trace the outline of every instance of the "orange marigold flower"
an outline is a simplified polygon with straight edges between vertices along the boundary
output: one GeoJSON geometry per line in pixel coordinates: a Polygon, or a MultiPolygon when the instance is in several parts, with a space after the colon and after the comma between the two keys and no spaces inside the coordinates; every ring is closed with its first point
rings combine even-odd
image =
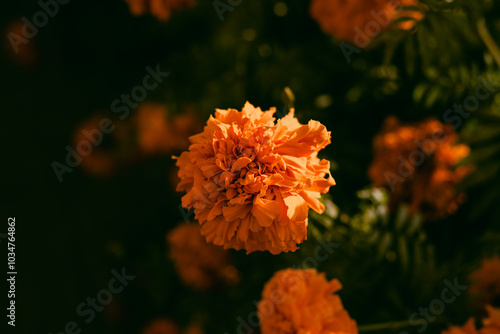
{"type": "Polygon", "coordinates": [[[154,103],[142,103],[138,108],[136,112],[135,122],[140,150],[146,155],[163,154],[170,154],[175,151],[184,150],[189,146],[189,136],[198,132],[202,127],[200,121],[192,109],[187,109],[185,113],[169,118],[166,106],[154,103]]]}
{"type": "Polygon", "coordinates": [[[405,9],[406,6],[419,6],[418,0],[352,0],[348,1],[342,0],[313,0],[310,9],[311,15],[319,24],[324,32],[342,40],[350,42],[359,47],[365,47],[369,42],[374,37],[389,26],[393,20],[400,18],[406,18],[407,20],[400,22],[398,25],[399,29],[410,30],[415,26],[415,22],[420,20],[424,17],[420,11],[405,9]]]}
{"type": "Polygon", "coordinates": [[[203,290],[211,287],[216,283],[221,281],[230,284],[236,284],[239,280],[239,274],[237,270],[231,263],[228,253],[220,247],[207,243],[200,233],[200,226],[196,224],[181,224],[167,234],[167,240],[170,251],[170,256],[174,263],[180,277],[184,283],[199,290],[203,290]]]}
{"type": "Polygon", "coordinates": [[[324,273],[319,273],[314,269],[299,270],[291,269],[287,269],[276,272],[266,284],[262,293],[262,299],[258,305],[258,312],[262,334],[358,334],[356,323],[343,307],[340,297],[334,293],[342,288],[341,283],[336,279],[327,282],[324,273]]]}
{"type": "Polygon", "coordinates": [[[125,0],[129,5],[130,10],[133,15],[138,16],[142,15],[148,12],[159,19],[159,20],[166,21],[170,18],[173,12],[178,11],[195,6],[196,4],[196,0],[125,0]]]}
{"type": "Polygon", "coordinates": [[[267,250],[274,254],[297,249],[297,245],[307,238],[308,211],[309,207],[322,214],[324,206],[318,199],[321,193],[326,193],[335,182],[329,172],[330,162],[317,157],[318,152],[330,143],[330,133],[319,122],[311,120],[307,125],[301,125],[295,117],[293,110],[275,124],[274,109],[263,112],[247,102],[241,112],[235,109],[217,110],[214,117],[210,117],[203,132],[190,138],[191,144],[188,151],[182,153],[178,160],[180,182],[176,190],[188,192],[182,199],[183,207],[194,208],[195,216],[202,227],[200,232],[210,241],[225,248],[244,249],[248,252],[267,250]]]}
{"type": "Polygon", "coordinates": [[[433,219],[446,216],[457,210],[459,205],[463,200],[464,194],[456,194],[455,187],[471,170],[470,166],[457,166],[462,159],[469,155],[470,150],[468,146],[461,144],[457,144],[458,136],[450,125],[445,125],[434,119],[430,119],[417,124],[401,125],[395,117],[389,117],[385,122],[382,130],[374,139],[374,159],[367,172],[375,187],[385,187],[391,190],[390,207],[393,211],[402,203],[409,203],[411,212],[421,211],[426,219],[433,219]]]}
{"type": "Polygon", "coordinates": [[[469,277],[471,284],[469,291],[469,295],[474,299],[477,306],[482,308],[486,304],[492,304],[500,306],[500,256],[495,256],[483,260],[481,267],[474,271],[469,277]]]}
{"type": "Polygon", "coordinates": [[[149,324],[143,329],[142,334],[177,334],[179,333],[179,329],[176,323],[171,320],[162,318],[153,321],[149,324]]]}

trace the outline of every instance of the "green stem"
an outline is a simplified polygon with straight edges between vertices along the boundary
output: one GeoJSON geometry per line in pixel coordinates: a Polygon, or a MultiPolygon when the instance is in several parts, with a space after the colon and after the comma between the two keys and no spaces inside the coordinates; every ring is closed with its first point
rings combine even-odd
{"type": "Polygon", "coordinates": [[[500,67],[500,49],[497,44],[496,44],[487,27],[486,22],[484,18],[480,18],[477,23],[477,27],[478,33],[480,37],[487,47],[489,51],[490,51],[499,67],[500,67]]]}
{"type": "Polygon", "coordinates": [[[409,323],[406,319],[405,321],[393,322],[380,323],[378,324],[373,324],[358,326],[358,330],[359,332],[363,332],[381,330],[393,329],[407,327],[409,326],[409,323]]]}

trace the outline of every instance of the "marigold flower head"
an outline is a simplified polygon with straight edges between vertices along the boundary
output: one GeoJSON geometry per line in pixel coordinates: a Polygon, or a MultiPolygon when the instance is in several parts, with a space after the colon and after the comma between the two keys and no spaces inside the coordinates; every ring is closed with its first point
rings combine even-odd
{"type": "Polygon", "coordinates": [[[469,291],[469,295],[474,299],[476,305],[483,308],[485,304],[492,304],[500,306],[500,256],[494,256],[494,257],[483,259],[481,267],[474,271],[469,277],[471,284],[469,291]]]}
{"type": "Polygon", "coordinates": [[[358,334],[356,323],[343,307],[340,297],[334,293],[341,289],[341,283],[336,279],[327,282],[324,273],[319,273],[314,269],[287,269],[276,272],[266,284],[262,293],[262,299],[258,305],[258,312],[262,334],[358,334]]]}
{"type": "Polygon", "coordinates": [[[432,219],[446,216],[456,211],[464,196],[455,192],[455,187],[471,170],[471,166],[457,166],[461,160],[467,156],[470,151],[469,147],[463,144],[457,144],[458,136],[450,125],[445,125],[434,119],[429,119],[417,124],[401,125],[395,117],[389,117],[385,122],[382,131],[373,139],[374,159],[367,172],[375,187],[385,187],[392,191],[390,195],[390,207],[393,211],[402,203],[409,203],[411,212],[421,211],[426,219],[432,219]]]}
{"type": "Polygon", "coordinates": [[[415,22],[420,20],[424,17],[420,11],[404,9],[407,6],[419,6],[418,0],[352,0],[348,1],[342,0],[313,0],[310,9],[311,15],[319,24],[324,32],[337,38],[354,44],[359,47],[363,47],[381,31],[388,28],[392,21],[398,18],[407,18],[412,19],[403,21],[398,24],[399,29],[410,30],[415,26],[415,22]]]}
{"type": "Polygon", "coordinates": [[[138,16],[143,15],[148,12],[159,19],[159,20],[166,21],[170,18],[173,12],[178,11],[195,6],[197,0],[125,0],[129,5],[130,10],[133,15],[138,16]]]}
{"type": "Polygon", "coordinates": [[[182,199],[182,205],[187,208],[194,208],[195,216],[201,226],[201,232],[208,241],[225,248],[244,249],[248,252],[267,250],[274,254],[297,249],[297,245],[307,239],[308,208],[320,213],[324,212],[324,206],[318,199],[321,193],[326,193],[335,182],[329,172],[330,162],[317,157],[318,152],[330,143],[330,133],[319,122],[311,120],[304,126],[294,117],[294,110],[275,124],[274,108],[264,112],[247,103],[241,112],[235,109],[217,110],[214,117],[210,117],[203,132],[190,138],[191,146],[177,160],[181,181],[176,190],[188,192],[182,199]]]}
{"type": "Polygon", "coordinates": [[[179,334],[179,329],[176,323],[171,320],[167,319],[162,318],[154,320],[150,323],[143,329],[142,334],[179,334]]]}
{"type": "Polygon", "coordinates": [[[232,265],[227,251],[219,247],[212,244],[208,244],[200,233],[200,226],[197,224],[181,224],[167,234],[167,240],[170,251],[170,256],[173,261],[179,275],[184,283],[199,290],[203,290],[211,287],[218,282],[224,282],[228,284],[236,284],[239,280],[239,274],[236,268],[232,265]]]}

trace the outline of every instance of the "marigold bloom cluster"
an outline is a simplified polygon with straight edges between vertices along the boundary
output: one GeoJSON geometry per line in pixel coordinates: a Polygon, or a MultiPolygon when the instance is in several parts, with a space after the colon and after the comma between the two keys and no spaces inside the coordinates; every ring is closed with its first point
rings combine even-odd
{"type": "Polygon", "coordinates": [[[162,21],[166,21],[171,18],[172,13],[178,11],[195,6],[196,4],[196,0],[126,0],[129,6],[131,13],[136,16],[144,15],[145,13],[149,13],[157,18],[162,21]]]}
{"type": "Polygon", "coordinates": [[[318,152],[330,143],[330,133],[319,122],[311,120],[307,125],[301,125],[294,116],[293,110],[286,116],[275,123],[274,108],[264,112],[247,102],[242,111],[232,109],[216,111],[215,117],[211,116],[203,132],[190,138],[191,146],[177,160],[180,182],[176,190],[186,192],[181,204],[186,208],[194,208],[195,216],[201,226],[201,232],[208,241],[225,248],[246,249],[247,253],[267,250],[274,254],[286,251],[294,251],[307,237],[308,211],[310,207],[321,214],[325,207],[318,199],[321,193],[326,193],[335,182],[330,173],[330,162],[317,157],[318,152]]]}
{"type": "Polygon", "coordinates": [[[496,256],[490,258],[484,259],[481,266],[468,277],[471,284],[469,291],[469,295],[474,299],[474,303],[478,306],[483,308],[485,304],[500,303],[500,256],[496,256]]]}
{"type": "Polygon", "coordinates": [[[482,320],[483,326],[480,330],[476,329],[474,318],[470,318],[463,326],[452,326],[447,330],[442,331],[442,334],[500,334],[500,308],[495,308],[490,305],[486,305],[486,310],[488,313],[488,317],[482,320]]]}
{"type": "Polygon", "coordinates": [[[232,265],[227,251],[219,247],[212,244],[208,244],[200,233],[200,228],[198,224],[181,224],[170,232],[167,236],[167,240],[170,252],[170,256],[173,261],[179,276],[185,284],[199,290],[204,290],[213,286],[218,282],[223,282],[227,284],[236,284],[239,280],[239,274],[236,268],[232,265]]]}
{"type": "Polygon", "coordinates": [[[399,29],[410,30],[415,26],[415,21],[421,20],[423,16],[421,12],[414,10],[403,9],[407,6],[415,6],[419,5],[418,0],[352,0],[348,1],[340,0],[313,0],[310,9],[311,15],[319,24],[324,32],[342,40],[352,43],[359,47],[363,47],[381,31],[385,30],[390,25],[392,21],[398,18],[409,18],[413,20],[404,20],[398,24],[399,29]]]}
{"type": "Polygon", "coordinates": [[[343,307],[340,297],[334,293],[341,289],[341,283],[336,279],[327,282],[324,273],[319,273],[314,269],[299,270],[287,269],[275,273],[273,277],[267,282],[262,293],[262,299],[258,305],[258,312],[262,334],[354,334],[358,333],[356,322],[352,319],[343,307]]]}
{"type": "Polygon", "coordinates": [[[462,159],[468,156],[470,151],[469,147],[463,144],[457,144],[458,136],[450,125],[446,125],[434,119],[430,119],[417,124],[402,125],[395,117],[389,117],[385,122],[382,130],[375,138],[373,143],[374,151],[374,159],[369,169],[369,176],[375,187],[385,187],[391,190],[390,206],[393,211],[402,203],[409,203],[411,212],[421,211],[427,220],[443,217],[455,212],[463,199],[463,195],[457,193],[455,189],[457,184],[471,171],[470,166],[458,166],[462,159]]]}

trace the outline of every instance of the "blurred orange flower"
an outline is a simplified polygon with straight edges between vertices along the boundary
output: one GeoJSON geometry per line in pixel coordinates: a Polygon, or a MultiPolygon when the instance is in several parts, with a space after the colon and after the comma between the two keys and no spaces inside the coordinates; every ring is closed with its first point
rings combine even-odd
{"type": "Polygon", "coordinates": [[[154,320],[143,329],[142,334],[177,334],[179,333],[179,329],[176,323],[168,319],[161,318],[159,319],[154,320]]]}
{"type": "Polygon", "coordinates": [[[142,152],[147,155],[162,152],[170,152],[172,143],[173,136],[170,130],[170,127],[167,122],[167,110],[164,105],[151,103],[141,103],[136,111],[136,121],[138,140],[139,145],[142,152]]]}
{"type": "Polygon", "coordinates": [[[277,272],[265,285],[262,295],[262,299],[258,305],[258,312],[262,334],[354,334],[358,333],[356,322],[352,319],[343,307],[340,297],[334,293],[341,289],[341,283],[336,279],[327,281],[324,273],[319,273],[314,269],[299,270],[291,269],[286,269],[277,272]]]}
{"type": "Polygon", "coordinates": [[[462,327],[456,326],[452,326],[447,330],[442,331],[442,334],[500,334],[500,308],[495,308],[490,305],[486,305],[486,310],[488,313],[488,317],[482,320],[483,326],[480,330],[476,329],[474,318],[470,318],[462,327]]]}
{"type": "Polygon", "coordinates": [[[403,125],[394,117],[387,117],[382,130],[374,139],[374,159],[367,172],[375,187],[385,187],[391,190],[390,206],[393,211],[402,203],[409,203],[411,212],[421,211],[426,219],[432,219],[446,216],[457,210],[459,204],[463,201],[464,195],[456,192],[455,187],[471,170],[471,166],[457,166],[461,160],[469,155],[470,150],[468,146],[458,143],[458,136],[450,125],[445,125],[434,119],[429,119],[417,124],[403,125]]]}
{"type": "Polygon", "coordinates": [[[195,6],[196,4],[196,0],[125,0],[129,5],[130,10],[133,15],[138,16],[142,15],[148,12],[159,19],[159,20],[166,21],[170,18],[173,12],[178,11],[195,6]]]}
{"type": "Polygon", "coordinates": [[[482,266],[472,273],[469,277],[471,284],[469,291],[469,295],[473,298],[477,306],[482,308],[486,304],[500,305],[500,258],[499,256],[483,259],[482,266]]]}
{"type": "Polygon", "coordinates": [[[76,127],[73,138],[73,143],[75,152],[81,159],[81,168],[90,174],[101,176],[110,176],[123,166],[125,161],[131,158],[130,154],[121,154],[128,149],[124,149],[131,135],[130,129],[126,123],[120,122],[113,122],[108,118],[104,112],[97,112],[82,122],[76,127]],[[107,128],[110,131],[102,132],[105,119],[109,121],[107,128]]]}
{"type": "Polygon", "coordinates": [[[374,37],[389,26],[393,20],[400,18],[406,19],[397,24],[398,28],[405,30],[410,30],[414,28],[415,22],[423,19],[423,14],[419,11],[415,10],[405,9],[406,6],[419,6],[418,0],[370,0],[366,1],[354,0],[349,1],[339,0],[312,0],[310,11],[312,16],[319,24],[324,32],[337,38],[351,43],[362,48],[366,46],[369,42],[374,37]]]}
{"type": "Polygon", "coordinates": [[[189,145],[188,137],[193,134],[197,133],[202,128],[201,122],[192,109],[187,109],[187,111],[168,120],[168,111],[165,105],[153,103],[142,103],[137,107],[135,121],[137,130],[138,142],[141,150],[145,155],[164,154],[170,154],[176,151],[185,150],[189,145]]]}
{"type": "Polygon", "coordinates": [[[197,289],[202,290],[212,287],[216,283],[220,281],[230,284],[236,284],[239,280],[239,274],[237,270],[230,262],[229,254],[222,248],[212,244],[208,244],[200,233],[200,226],[197,224],[181,224],[168,233],[167,240],[170,251],[170,256],[174,263],[180,277],[185,284],[197,289]]]}
{"type": "Polygon", "coordinates": [[[23,30],[25,23],[20,20],[15,20],[6,27],[6,34],[7,36],[4,47],[12,60],[21,66],[27,68],[31,68],[38,61],[38,51],[36,47],[34,39],[25,37],[23,30]]]}
{"type": "Polygon", "coordinates": [[[301,125],[295,117],[293,110],[275,124],[274,109],[263,112],[247,102],[242,111],[232,109],[216,111],[215,118],[211,116],[203,132],[190,138],[191,146],[177,160],[181,181],[176,190],[188,192],[182,199],[184,208],[194,208],[196,218],[202,226],[201,231],[208,241],[225,248],[244,249],[248,252],[267,250],[274,254],[297,249],[297,245],[307,238],[308,208],[320,213],[324,212],[324,206],[318,199],[321,193],[326,193],[335,182],[329,172],[330,162],[317,157],[318,152],[330,143],[330,133],[319,122],[311,120],[307,125],[301,125]]]}

